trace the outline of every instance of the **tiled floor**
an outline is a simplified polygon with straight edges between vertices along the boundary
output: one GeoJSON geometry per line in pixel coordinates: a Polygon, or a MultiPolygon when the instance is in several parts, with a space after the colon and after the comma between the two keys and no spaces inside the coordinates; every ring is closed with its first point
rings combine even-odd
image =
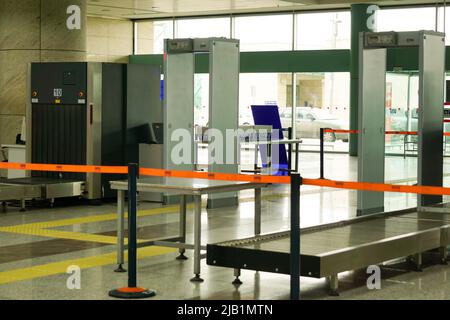
{"type": "MultiPolygon", "coordinates": [[[[9,207],[7,211],[0,214],[0,299],[108,299],[108,290],[126,285],[127,275],[113,272],[115,268],[115,206],[113,202],[99,207],[80,205],[33,209],[21,214],[17,208],[9,207]],[[81,269],[81,290],[71,290],[66,287],[69,276],[66,272],[70,265],[78,265],[81,269]]],[[[244,284],[237,288],[232,285],[233,270],[208,266],[202,261],[202,271],[205,283],[195,284],[188,281],[192,276],[192,259],[185,261],[176,261],[177,252],[171,249],[151,248],[140,249],[142,256],[138,264],[138,281],[141,286],[157,289],[158,295],[153,299],[287,299],[289,295],[289,277],[281,275],[243,271],[242,280],[244,284]]],[[[431,263],[422,273],[412,272],[404,263],[382,267],[382,290],[368,290],[366,286],[367,274],[362,270],[340,274],[341,296],[334,299],[450,299],[450,267],[431,263]]],[[[356,195],[354,191],[323,189],[304,186],[302,190],[301,203],[301,227],[321,224],[355,217],[356,195]]],[[[204,211],[202,217],[203,243],[211,243],[253,235],[253,192],[242,192],[239,207],[204,211]]],[[[138,238],[143,239],[177,234],[178,215],[176,206],[166,207],[161,210],[159,204],[141,203],[138,238]]],[[[288,190],[285,186],[274,186],[263,192],[263,232],[273,232],[287,229],[289,225],[288,190]]],[[[416,158],[388,157],[386,161],[386,181],[413,184],[416,174],[416,158]]],[[[326,178],[342,180],[356,180],[356,159],[343,155],[326,155],[326,178]]],[[[308,299],[328,299],[326,279],[301,278],[302,297],[308,299]]],[[[415,195],[386,194],[386,210],[396,210],[415,206],[415,195]]],[[[300,171],[304,177],[317,178],[319,170],[317,154],[305,153],[301,156],[300,171]]],[[[192,240],[192,213],[188,214],[188,241],[192,240]]],[[[449,172],[450,161],[445,159],[445,172],[449,172]]]]}

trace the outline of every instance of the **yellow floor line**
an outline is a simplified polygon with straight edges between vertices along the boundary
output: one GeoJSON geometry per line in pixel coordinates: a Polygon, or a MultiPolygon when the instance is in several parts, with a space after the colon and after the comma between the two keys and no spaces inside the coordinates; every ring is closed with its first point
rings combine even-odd
{"type": "MultiPolygon", "coordinates": [[[[116,244],[117,238],[114,236],[110,236],[82,233],[50,229],[48,228],[53,228],[72,225],[111,221],[117,218],[116,212],[112,214],[107,214],[42,222],[18,225],[6,227],[0,227],[0,232],[64,239],[111,244],[116,244]]],[[[51,263],[32,267],[0,272],[0,284],[4,284],[9,283],[43,277],[57,274],[66,273],[68,266],[77,265],[83,269],[112,264],[116,263],[116,253],[110,253],[102,255],[51,263]]],[[[175,252],[176,249],[153,246],[138,249],[138,259],[154,256],[175,252]]],[[[139,211],[137,216],[142,217],[167,213],[177,213],[179,206],[168,206],[139,211]]],[[[252,198],[243,198],[240,202],[249,202],[255,200],[252,198]]],[[[263,197],[263,199],[277,198],[272,195],[263,197]]],[[[188,204],[188,209],[191,210],[193,206],[188,204]]]]}
{"type": "Polygon", "coordinates": [[[57,239],[64,239],[82,241],[89,242],[93,242],[107,244],[116,244],[116,236],[96,235],[98,234],[80,233],[76,232],[55,230],[47,229],[33,229],[17,227],[15,228],[10,228],[8,231],[4,230],[0,231],[11,233],[26,235],[38,236],[57,239]]]}
{"type": "MultiPolygon", "coordinates": [[[[92,223],[99,222],[112,221],[117,219],[117,213],[110,213],[112,214],[107,214],[91,216],[74,218],[43,222],[34,223],[17,225],[21,227],[32,228],[40,228],[38,229],[47,228],[52,228],[65,226],[72,225],[92,223]]],[[[139,211],[137,216],[141,217],[159,214],[166,213],[175,213],[179,206],[168,206],[166,207],[162,207],[139,211]]],[[[5,228],[0,228],[0,230],[4,229],[9,227],[3,227],[5,228]]]]}
{"type": "MultiPolygon", "coordinates": [[[[0,232],[37,236],[59,239],[65,239],[108,244],[116,244],[116,236],[109,236],[86,233],[82,233],[49,229],[50,228],[99,222],[112,221],[117,218],[117,214],[113,213],[114,214],[107,214],[75,218],[66,219],[51,221],[18,225],[4,227],[0,227],[0,232]]],[[[160,214],[177,213],[178,206],[172,204],[171,206],[161,207],[144,210],[138,212],[138,216],[142,217],[160,214]]],[[[272,195],[264,197],[262,199],[275,199],[280,197],[276,195],[272,195]]],[[[253,198],[242,198],[241,203],[253,201],[253,198]]],[[[189,211],[193,207],[191,203],[188,207],[189,211]]]]}
{"type": "MultiPolygon", "coordinates": [[[[0,272],[0,285],[10,283],[27,280],[59,274],[66,273],[68,267],[74,265],[78,266],[82,269],[86,269],[96,267],[115,264],[116,262],[116,253],[109,253],[106,254],[90,257],[60,261],[42,265],[0,272]]],[[[171,253],[176,251],[176,249],[153,246],[154,247],[146,247],[138,250],[138,257],[139,259],[171,253]]]]}
{"type": "MultiPolygon", "coordinates": [[[[9,228],[9,230],[1,230],[4,232],[25,235],[38,236],[57,239],[64,239],[80,241],[89,242],[93,242],[113,245],[117,244],[117,236],[110,236],[95,234],[73,232],[69,231],[65,231],[46,229],[23,229],[20,227],[16,227],[14,228],[9,228]]],[[[148,239],[137,239],[137,243],[149,241],[148,239]]],[[[126,236],[124,239],[124,245],[128,244],[128,239],[126,236]]]]}
{"type": "MultiPolygon", "coordinates": [[[[34,223],[24,224],[7,227],[0,227],[0,231],[4,231],[7,232],[13,228],[19,227],[24,228],[28,228],[43,229],[60,227],[65,226],[85,224],[92,223],[101,222],[112,221],[117,219],[117,213],[110,213],[106,214],[91,216],[81,217],[66,219],[34,223]]],[[[178,213],[178,206],[174,205],[169,206],[161,207],[138,211],[138,217],[143,217],[160,214],[169,213],[178,213]]],[[[243,203],[253,201],[253,198],[247,198],[241,199],[243,203]]],[[[194,205],[188,205],[188,210],[192,209],[194,205]]]]}

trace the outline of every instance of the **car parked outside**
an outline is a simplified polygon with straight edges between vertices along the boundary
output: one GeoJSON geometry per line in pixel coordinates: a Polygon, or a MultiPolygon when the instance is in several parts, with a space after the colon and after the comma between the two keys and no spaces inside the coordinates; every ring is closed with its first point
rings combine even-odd
{"type": "MultiPolygon", "coordinates": [[[[348,123],[338,118],[327,111],[319,108],[299,107],[295,109],[297,113],[296,118],[296,138],[305,138],[320,139],[320,128],[342,130],[348,130],[349,126],[348,123]]],[[[348,142],[350,136],[346,133],[342,133],[326,132],[324,136],[326,142],[333,142],[340,140],[348,142]]],[[[283,128],[291,127],[292,108],[286,108],[284,109],[280,109],[280,117],[283,128]]]]}

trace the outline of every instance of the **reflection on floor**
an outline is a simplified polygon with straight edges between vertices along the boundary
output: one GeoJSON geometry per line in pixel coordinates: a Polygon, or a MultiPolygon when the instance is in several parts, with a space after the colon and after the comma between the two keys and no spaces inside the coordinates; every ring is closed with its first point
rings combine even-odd
{"type": "MultiPolygon", "coordinates": [[[[17,208],[10,207],[0,215],[0,299],[109,299],[107,293],[110,289],[126,286],[127,275],[115,273],[115,233],[116,227],[114,202],[98,207],[81,205],[61,206],[52,209],[42,208],[20,213],[17,208]],[[67,268],[72,265],[79,266],[81,270],[81,290],[71,290],[67,288],[67,268]]],[[[289,295],[289,277],[281,275],[243,271],[242,279],[243,285],[237,288],[232,285],[233,270],[206,266],[202,261],[202,275],[206,281],[200,285],[188,282],[192,275],[192,260],[176,261],[177,252],[172,249],[152,247],[140,250],[138,275],[139,285],[158,290],[158,295],[153,299],[287,299],[289,295]]],[[[341,297],[331,299],[450,299],[450,287],[447,280],[448,266],[431,264],[420,273],[410,271],[409,266],[403,263],[383,265],[381,290],[370,290],[366,287],[367,275],[365,269],[340,274],[341,297]]],[[[348,191],[303,187],[301,199],[301,223],[303,227],[351,218],[355,216],[356,192],[348,191]]],[[[253,233],[253,192],[241,192],[239,207],[204,211],[202,217],[204,242],[209,243],[249,236],[253,233]]],[[[141,203],[138,235],[139,239],[176,235],[178,228],[177,206],[162,207],[158,204],[141,203]]],[[[289,225],[288,190],[285,186],[274,186],[263,192],[263,232],[272,232],[287,229],[289,225]]],[[[416,158],[389,157],[386,161],[386,181],[411,184],[415,183],[416,158]]],[[[347,180],[356,180],[356,160],[346,155],[326,155],[326,177],[330,179],[347,180]]],[[[328,299],[326,279],[301,278],[302,297],[306,299],[328,299]]],[[[416,202],[414,195],[386,194],[386,209],[393,210],[414,207],[416,202]]],[[[300,165],[302,176],[316,178],[319,171],[318,154],[302,154],[300,165]]],[[[188,214],[188,240],[192,241],[192,215],[188,214]]],[[[445,171],[449,172],[450,161],[445,159],[445,171]]]]}

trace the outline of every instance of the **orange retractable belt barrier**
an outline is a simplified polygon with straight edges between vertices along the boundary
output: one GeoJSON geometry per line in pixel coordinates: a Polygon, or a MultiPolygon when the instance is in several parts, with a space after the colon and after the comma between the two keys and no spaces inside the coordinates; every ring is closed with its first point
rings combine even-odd
{"type": "Polygon", "coordinates": [[[419,133],[416,131],[386,131],[385,134],[400,135],[416,135],[419,133]]]}
{"type": "MultiPolygon", "coordinates": [[[[392,135],[416,135],[419,133],[416,131],[386,131],[385,134],[392,135]]],[[[331,129],[325,129],[324,132],[331,133],[342,133],[357,134],[360,132],[357,130],[351,130],[335,129],[337,130],[331,129]]],[[[450,136],[450,132],[445,132],[444,131],[443,136],[450,136]]]]}
{"type": "MultiPolygon", "coordinates": [[[[331,133],[341,133],[358,134],[359,132],[358,130],[354,130],[332,129],[325,129],[324,132],[331,133]]],[[[416,131],[386,131],[385,134],[400,135],[416,135],[419,133],[416,131]]]]}
{"type": "MultiPolygon", "coordinates": [[[[397,185],[376,183],[337,181],[322,179],[308,179],[304,178],[301,183],[305,185],[343,189],[382,192],[390,192],[435,195],[450,195],[450,188],[429,186],[417,186],[397,185]]],[[[139,172],[141,176],[151,176],[181,178],[189,178],[213,180],[234,181],[273,184],[290,184],[291,180],[290,176],[275,176],[253,175],[236,174],[201,172],[170,170],[146,168],[141,168],[139,172]]],[[[24,170],[33,171],[70,172],[97,173],[120,174],[128,174],[128,167],[122,166],[101,166],[79,165],[29,164],[0,162],[0,169],[24,170]]]]}
{"type": "Polygon", "coordinates": [[[128,167],[124,166],[101,166],[79,165],[66,165],[44,164],[32,164],[0,162],[0,169],[22,170],[33,171],[65,172],[90,173],[98,173],[121,174],[128,174],[128,167]]]}
{"type": "Polygon", "coordinates": [[[337,130],[331,129],[325,129],[324,132],[329,133],[346,133],[353,134],[357,134],[360,132],[357,130],[351,130],[335,129],[337,130]]]}
{"type": "Polygon", "coordinates": [[[450,195],[450,188],[427,186],[417,186],[397,185],[376,183],[356,182],[338,181],[319,179],[303,179],[303,184],[306,185],[344,189],[357,190],[367,191],[384,192],[411,193],[415,194],[438,195],[450,195]]]}

